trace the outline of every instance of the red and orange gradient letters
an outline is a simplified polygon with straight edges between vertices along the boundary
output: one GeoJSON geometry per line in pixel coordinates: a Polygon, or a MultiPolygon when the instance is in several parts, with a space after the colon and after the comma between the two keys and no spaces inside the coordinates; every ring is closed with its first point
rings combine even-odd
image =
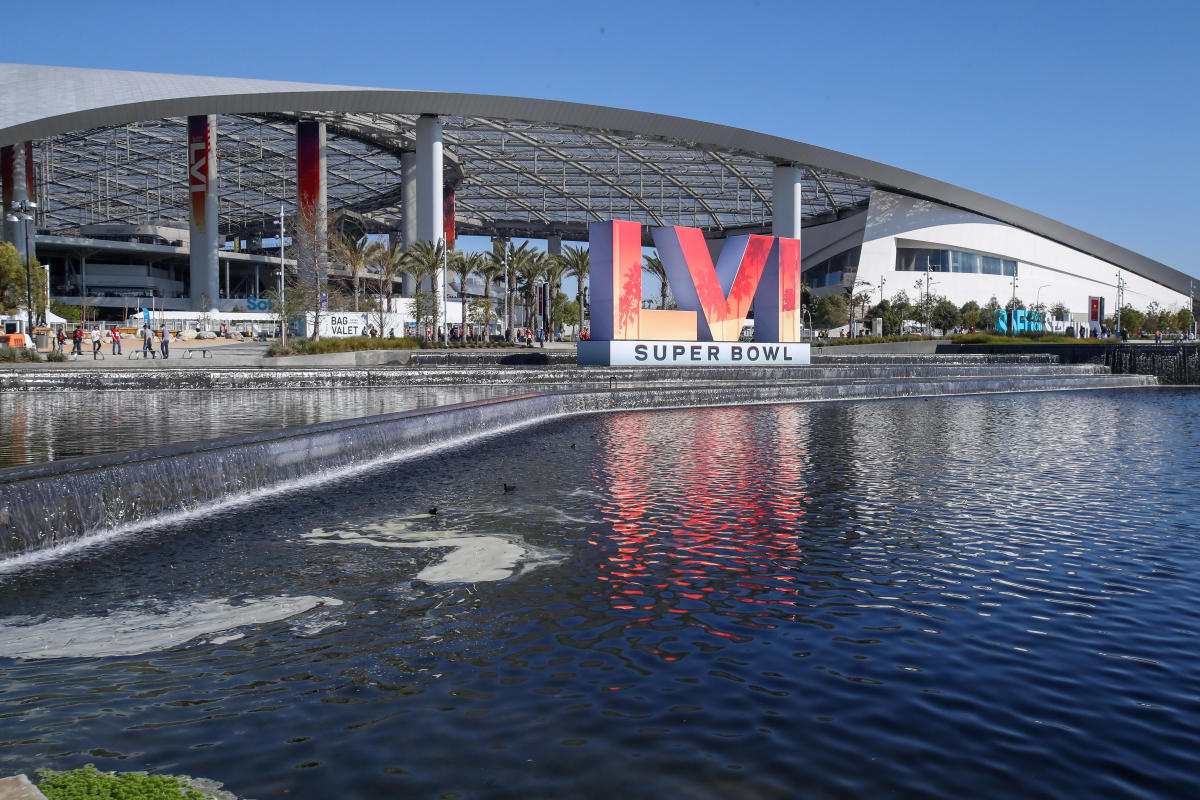
{"type": "Polygon", "coordinates": [[[590,273],[592,297],[592,338],[598,340],[648,340],[736,342],[752,307],[755,319],[755,341],[797,342],[801,340],[800,301],[800,249],[798,240],[759,235],[740,236],[727,239],[715,266],[700,229],[684,227],[655,228],[651,232],[679,310],[642,309],[642,224],[616,220],[590,224],[590,273]]]}

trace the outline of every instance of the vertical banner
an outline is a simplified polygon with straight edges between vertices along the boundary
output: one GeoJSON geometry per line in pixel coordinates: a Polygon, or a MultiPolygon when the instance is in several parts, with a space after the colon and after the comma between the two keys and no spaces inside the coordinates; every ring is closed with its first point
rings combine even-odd
{"type": "MultiPolygon", "coordinates": [[[[36,177],[34,168],[33,141],[25,141],[24,146],[24,172],[26,199],[36,202],[36,177]]],[[[22,224],[27,227],[22,243],[22,248],[28,248],[27,258],[36,259],[36,245],[35,241],[37,218],[45,212],[39,203],[37,208],[29,212],[36,220],[22,224]]]]}
{"type": "Polygon", "coordinates": [[[297,240],[300,252],[298,262],[299,269],[310,276],[314,268],[323,278],[327,257],[327,218],[326,129],[324,123],[314,120],[302,120],[296,125],[297,145],[297,181],[299,216],[297,240]]]}
{"type": "Polygon", "coordinates": [[[217,249],[217,213],[218,207],[216,151],[216,115],[196,115],[188,117],[188,132],[187,149],[190,204],[190,253],[189,257],[190,299],[195,310],[206,311],[217,306],[219,298],[219,269],[217,249]]]}
{"type": "Polygon", "coordinates": [[[1099,325],[1102,321],[1103,307],[1103,298],[1095,296],[1089,297],[1089,322],[1095,325],[1099,325]]]}
{"type": "Polygon", "coordinates": [[[455,246],[455,194],[454,190],[449,188],[444,190],[443,195],[443,231],[446,241],[447,250],[453,250],[455,246]]]}
{"type": "Polygon", "coordinates": [[[26,141],[24,144],[25,160],[25,181],[28,198],[32,200],[36,198],[36,179],[34,166],[33,141],[26,141]]]}
{"type": "Polygon", "coordinates": [[[7,241],[12,241],[15,237],[14,231],[15,223],[7,222],[7,215],[11,210],[14,199],[14,148],[11,144],[0,148],[0,184],[2,184],[2,199],[3,205],[0,209],[0,219],[3,223],[2,238],[7,241]]]}
{"type": "Polygon", "coordinates": [[[190,221],[193,229],[203,235],[207,233],[205,213],[211,175],[211,159],[212,149],[210,120],[208,116],[188,116],[188,178],[190,198],[190,221]]]}

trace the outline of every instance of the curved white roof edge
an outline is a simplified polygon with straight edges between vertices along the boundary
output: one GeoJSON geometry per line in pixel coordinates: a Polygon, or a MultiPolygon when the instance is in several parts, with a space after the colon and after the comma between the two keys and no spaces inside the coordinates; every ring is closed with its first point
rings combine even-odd
{"type": "Polygon", "coordinates": [[[235,78],[193,76],[52,66],[0,64],[0,146],[91,128],[188,115],[310,111],[448,115],[538,122],[684,142],[717,150],[750,153],[784,164],[810,165],[856,177],[882,188],[957,207],[1027,230],[1143,276],[1175,290],[1188,293],[1190,277],[1184,273],[1122,247],[1033,212],[978,193],[888,165],[788,139],[718,124],[652,113],[569,102],[503,96],[385,89],[235,78]]]}

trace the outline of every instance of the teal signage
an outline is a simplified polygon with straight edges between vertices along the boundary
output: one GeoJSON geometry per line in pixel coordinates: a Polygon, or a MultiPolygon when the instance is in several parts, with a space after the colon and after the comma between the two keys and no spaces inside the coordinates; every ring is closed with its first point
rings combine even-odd
{"type": "Polygon", "coordinates": [[[995,327],[998,332],[1005,333],[1010,332],[1014,333],[1033,332],[1042,332],[1044,328],[1044,311],[1029,311],[1021,309],[1016,309],[1010,312],[1003,309],[995,309],[995,327]]]}

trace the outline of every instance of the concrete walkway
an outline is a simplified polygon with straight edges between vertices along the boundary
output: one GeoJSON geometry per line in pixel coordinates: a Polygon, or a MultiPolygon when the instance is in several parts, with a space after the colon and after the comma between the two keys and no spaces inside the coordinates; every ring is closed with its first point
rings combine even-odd
{"type": "Polygon", "coordinates": [[[112,355],[109,347],[102,348],[99,358],[93,358],[89,345],[85,346],[83,356],[70,356],[67,362],[30,362],[0,363],[0,371],[36,369],[83,370],[123,370],[239,367],[264,369],[277,368],[298,368],[393,366],[407,366],[415,353],[422,360],[443,355],[487,354],[493,356],[501,354],[519,355],[554,354],[560,357],[574,354],[575,343],[548,343],[543,347],[519,345],[504,348],[394,349],[372,350],[306,356],[264,357],[270,343],[216,339],[173,342],[169,348],[169,358],[163,359],[156,347],[155,357],[143,357],[140,344],[130,342],[121,355],[112,355]]]}

